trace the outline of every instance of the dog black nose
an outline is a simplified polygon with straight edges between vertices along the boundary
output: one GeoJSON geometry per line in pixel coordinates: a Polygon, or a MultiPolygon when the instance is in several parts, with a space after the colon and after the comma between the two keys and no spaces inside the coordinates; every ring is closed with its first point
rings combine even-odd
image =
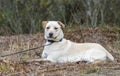
{"type": "Polygon", "coordinates": [[[49,37],[53,37],[53,33],[49,33],[49,37]]]}

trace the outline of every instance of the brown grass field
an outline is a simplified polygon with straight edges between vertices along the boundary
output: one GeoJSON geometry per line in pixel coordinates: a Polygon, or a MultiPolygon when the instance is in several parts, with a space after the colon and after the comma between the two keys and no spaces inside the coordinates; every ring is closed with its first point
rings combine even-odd
{"type": "MultiPolygon", "coordinates": [[[[42,62],[44,61],[38,62],[25,62],[28,60],[33,59],[40,58],[43,48],[44,47],[30,51],[23,53],[6,57],[0,57],[0,76],[120,76],[120,28],[112,27],[105,27],[103,28],[84,28],[73,30],[66,28],[65,33],[65,38],[72,40],[72,41],[81,43],[82,42],[94,42],[99,43],[105,47],[115,58],[115,62],[112,62],[108,59],[106,63],[96,64],[89,64],[84,62],[70,63],[60,63],[42,62]]],[[[35,47],[43,45],[45,41],[43,37],[43,33],[38,33],[36,34],[22,35],[4,36],[0,36],[0,56],[19,51],[35,47]]]]}

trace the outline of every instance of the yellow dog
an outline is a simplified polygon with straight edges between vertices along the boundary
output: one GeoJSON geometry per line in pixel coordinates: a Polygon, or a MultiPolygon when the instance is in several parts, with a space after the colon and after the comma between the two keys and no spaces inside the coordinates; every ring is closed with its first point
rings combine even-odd
{"type": "Polygon", "coordinates": [[[111,60],[114,61],[114,57],[102,46],[100,44],[94,43],[76,43],[71,41],[64,38],[64,34],[63,33],[62,28],[66,27],[65,26],[62,22],[58,21],[43,21],[42,24],[45,31],[44,34],[44,36],[47,41],[46,40],[46,45],[50,43],[52,43],[51,45],[47,46],[45,46],[42,54],[42,58],[49,61],[54,62],[58,62],[63,63],[68,62],[72,62],[85,61],[94,63],[98,62],[105,61],[107,57],[111,60]]]}

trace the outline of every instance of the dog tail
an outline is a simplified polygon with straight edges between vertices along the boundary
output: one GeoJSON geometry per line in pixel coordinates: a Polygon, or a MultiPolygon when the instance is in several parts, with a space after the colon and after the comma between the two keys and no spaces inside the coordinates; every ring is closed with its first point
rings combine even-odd
{"type": "Polygon", "coordinates": [[[105,50],[107,54],[107,57],[112,61],[114,61],[114,57],[106,50],[105,50]]]}

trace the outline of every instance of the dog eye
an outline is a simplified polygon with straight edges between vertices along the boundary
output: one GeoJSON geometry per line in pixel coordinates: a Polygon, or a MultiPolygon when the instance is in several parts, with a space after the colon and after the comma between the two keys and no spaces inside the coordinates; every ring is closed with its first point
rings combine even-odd
{"type": "Polygon", "coordinates": [[[53,29],[57,30],[59,28],[56,27],[53,29]]]}
{"type": "Polygon", "coordinates": [[[50,27],[47,27],[47,29],[50,29],[50,27]]]}

